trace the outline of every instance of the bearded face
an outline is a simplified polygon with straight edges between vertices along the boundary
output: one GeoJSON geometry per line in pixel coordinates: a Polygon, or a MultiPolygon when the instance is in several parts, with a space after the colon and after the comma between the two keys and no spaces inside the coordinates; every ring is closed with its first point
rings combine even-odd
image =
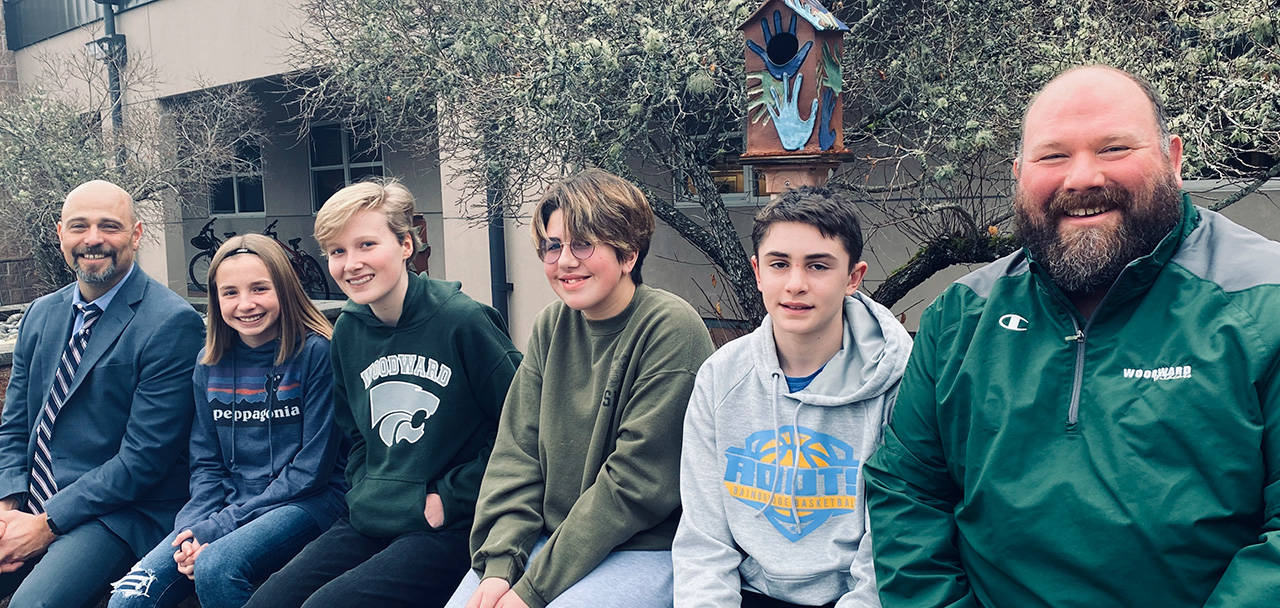
{"type": "Polygon", "coordinates": [[[1115,184],[1079,191],[1058,190],[1046,201],[1035,201],[1020,187],[1015,197],[1016,234],[1031,254],[1046,270],[1054,282],[1068,294],[1095,293],[1109,287],[1128,263],[1151,252],[1181,219],[1181,198],[1176,178],[1171,171],[1165,171],[1152,180],[1139,186],[1137,193],[1115,184]],[[1111,210],[1119,211],[1121,221],[1084,226],[1065,226],[1064,217],[1085,217],[1111,210]]]}
{"type": "Polygon", "coordinates": [[[100,244],[93,246],[75,247],[72,252],[72,267],[78,279],[86,283],[96,285],[112,285],[121,271],[118,263],[119,251],[105,244],[100,244]],[[91,264],[98,264],[96,270],[91,264]]]}

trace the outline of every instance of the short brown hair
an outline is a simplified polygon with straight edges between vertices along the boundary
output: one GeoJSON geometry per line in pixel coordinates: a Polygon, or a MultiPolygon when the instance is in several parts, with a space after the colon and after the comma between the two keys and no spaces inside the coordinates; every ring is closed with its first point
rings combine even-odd
{"type": "Polygon", "coordinates": [[[609,245],[614,248],[620,261],[635,252],[637,260],[630,273],[632,281],[638,285],[642,282],[641,269],[655,226],[654,213],[645,195],[632,183],[608,172],[595,168],[582,171],[553,184],[545,193],[537,205],[533,215],[533,236],[535,248],[540,248],[547,235],[546,225],[552,213],[558,209],[563,212],[566,229],[572,237],[609,245]]]}
{"type": "Polygon", "coordinates": [[[787,190],[760,209],[755,216],[751,235],[754,253],[758,256],[760,243],[774,224],[788,222],[807,224],[817,229],[823,238],[834,238],[840,241],[850,258],[849,265],[850,271],[861,260],[864,244],[864,239],[859,221],[855,211],[856,204],[847,196],[822,187],[803,186],[787,190]]]}
{"type": "Polygon", "coordinates": [[[225,259],[238,255],[256,255],[267,269],[279,301],[279,329],[280,341],[275,360],[275,365],[280,365],[301,350],[309,331],[330,339],[332,332],[331,325],[305,294],[283,248],[271,238],[258,234],[247,234],[231,237],[217,250],[210,263],[208,275],[208,300],[205,354],[200,363],[210,366],[218,363],[234,342],[235,331],[222,319],[218,294],[217,271],[225,259]]]}
{"type": "Polygon", "coordinates": [[[316,215],[314,235],[323,250],[327,248],[327,243],[335,238],[352,216],[363,211],[377,211],[384,214],[389,228],[399,242],[407,237],[411,238],[416,252],[420,244],[412,225],[414,209],[414,198],[408,189],[396,180],[388,178],[354,183],[338,191],[327,200],[316,215]]]}

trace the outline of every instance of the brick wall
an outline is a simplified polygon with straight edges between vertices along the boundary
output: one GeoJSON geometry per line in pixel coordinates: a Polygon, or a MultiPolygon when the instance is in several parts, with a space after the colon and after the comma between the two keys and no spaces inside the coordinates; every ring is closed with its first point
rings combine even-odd
{"type": "MultiPolygon", "coordinates": [[[[0,304],[10,304],[22,302],[28,302],[42,294],[31,286],[36,267],[32,260],[23,258],[13,248],[0,244],[0,304]]],[[[16,65],[13,52],[7,49],[4,33],[4,13],[0,9],[0,95],[14,94],[18,92],[16,65]]]]}
{"type": "Polygon", "coordinates": [[[17,93],[17,79],[16,66],[13,52],[7,49],[7,44],[4,34],[4,22],[3,11],[0,9],[0,95],[17,93]]]}
{"type": "Polygon", "coordinates": [[[44,293],[35,288],[32,284],[36,275],[36,264],[32,259],[3,257],[0,261],[0,303],[5,305],[30,302],[44,293]]]}

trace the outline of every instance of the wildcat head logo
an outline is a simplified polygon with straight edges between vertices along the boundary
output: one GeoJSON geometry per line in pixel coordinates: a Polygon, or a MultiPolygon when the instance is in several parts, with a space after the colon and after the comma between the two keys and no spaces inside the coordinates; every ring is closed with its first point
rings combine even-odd
{"type": "Polygon", "coordinates": [[[380,438],[389,447],[401,441],[413,443],[419,440],[425,432],[425,422],[437,411],[440,398],[416,385],[398,381],[387,381],[373,387],[369,392],[371,428],[376,429],[380,438]]]}

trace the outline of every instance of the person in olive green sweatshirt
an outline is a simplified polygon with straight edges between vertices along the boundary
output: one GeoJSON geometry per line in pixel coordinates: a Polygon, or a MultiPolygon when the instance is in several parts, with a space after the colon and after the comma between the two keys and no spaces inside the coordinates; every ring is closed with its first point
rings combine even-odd
{"type": "Polygon", "coordinates": [[[508,338],[505,324],[494,310],[463,295],[458,285],[408,273],[405,262],[415,250],[411,226],[413,199],[408,190],[394,182],[354,184],[334,194],[316,216],[316,237],[328,257],[330,274],[350,298],[335,325],[331,351],[336,421],[353,443],[346,466],[349,516],[337,522],[262,586],[247,605],[253,607],[441,606],[468,565],[467,537],[482,476],[494,440],[502,402],[521,357],[508,338]]]}
{"type": "Polygon", "coordinates": [[[555,185],[546,192],[533,213],[534,240],[548,280],[559,299],[539,314],[523,361],[508,393],[492,458],[484,476],[471,539],[472,567],[448,604],[449,608],[670,606],[672,602],[671,542],[679,519],[679,460],[683,417],[699,366],[714,350],[703,320],[689,304],[670,293],[641,284],[640,270],[654,227],[654,215],[645,197],[633,184],[602,171],[589,169],[555,185]]]}

